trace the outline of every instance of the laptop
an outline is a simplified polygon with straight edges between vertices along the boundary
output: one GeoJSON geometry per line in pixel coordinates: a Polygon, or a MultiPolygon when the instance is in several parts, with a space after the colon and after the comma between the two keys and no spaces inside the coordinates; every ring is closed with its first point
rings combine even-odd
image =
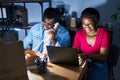
{"type": "Polygon", "coordinates": [[[79,53],[78,49],[67,47],[59,47],[51,46],[47,46],[47,48],[49,59],[50,62],[58,64],[65,64],[70,65],[79,66],[78,53],[79,53]]]}

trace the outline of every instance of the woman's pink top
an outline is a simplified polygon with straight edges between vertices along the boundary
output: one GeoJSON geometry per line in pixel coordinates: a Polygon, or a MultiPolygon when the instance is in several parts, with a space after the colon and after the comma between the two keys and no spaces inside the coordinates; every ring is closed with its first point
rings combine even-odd
{"type": "Polygon", "coordinates": [[[82,29],[78,31],[77,32],[74,39],[73,48],[79,48],[83,53],[88,54],[94,54],[99,53],[101,47],[102,48],[109,48],[110,46],[111,41],[110,36],[109,30],[108,32],[106,29],[102,28],[98,28],[98,31],[95,42],[93,46],[90,46],[87,42],[86,37],[86,33],[84,29],[82,29]]]}

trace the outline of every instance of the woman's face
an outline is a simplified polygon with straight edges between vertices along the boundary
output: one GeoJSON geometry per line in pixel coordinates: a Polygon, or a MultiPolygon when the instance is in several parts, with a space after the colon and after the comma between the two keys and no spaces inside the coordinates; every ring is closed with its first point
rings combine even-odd
{"type": "Polygon", "coordinates": [[[47,19],[47,18],[43,20],[44,29],[46,30],[50,29],[54,24],[54,21],[56,20],[52,19],[47,19]]]}
{"type": "Polygon", "coordinates": [[[82,19],[82,24],[83,28],[87,33],[91,33],[96,31],[96,26],[95,26],[93,21],[89,18],[85,18],[87,17],[83,18],[82,19]]]}

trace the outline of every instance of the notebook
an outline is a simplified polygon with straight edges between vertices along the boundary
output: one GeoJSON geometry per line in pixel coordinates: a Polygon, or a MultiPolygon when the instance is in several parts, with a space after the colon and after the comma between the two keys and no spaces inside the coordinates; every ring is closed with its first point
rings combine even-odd
{"type": "Polygon", "coordinates": [[[67,47],[59,47],[51,46],[47,46],[47,48],[49,59],[50,62],[58,64],[63,64],[72,65],[79,66],[78,53],[79,53],[78,49],[67,47]]]}

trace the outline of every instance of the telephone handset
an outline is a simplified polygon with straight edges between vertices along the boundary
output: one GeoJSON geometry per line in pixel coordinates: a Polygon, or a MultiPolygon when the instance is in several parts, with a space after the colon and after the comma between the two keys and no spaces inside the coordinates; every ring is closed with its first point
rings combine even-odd
{"type": "Polygon", "coordinates": [[[56,31],[57,29],[59,24],[60,23],[56,22],[53,27],[56,31]]]}
{"type": "Polygon", "coordinates": [[[59,23],[57,21],[50,30],[50,33],[54,34],[57,30],[59,23]],[[53,28],[54,30],[55,31],[52,30],[53,28]]]}

